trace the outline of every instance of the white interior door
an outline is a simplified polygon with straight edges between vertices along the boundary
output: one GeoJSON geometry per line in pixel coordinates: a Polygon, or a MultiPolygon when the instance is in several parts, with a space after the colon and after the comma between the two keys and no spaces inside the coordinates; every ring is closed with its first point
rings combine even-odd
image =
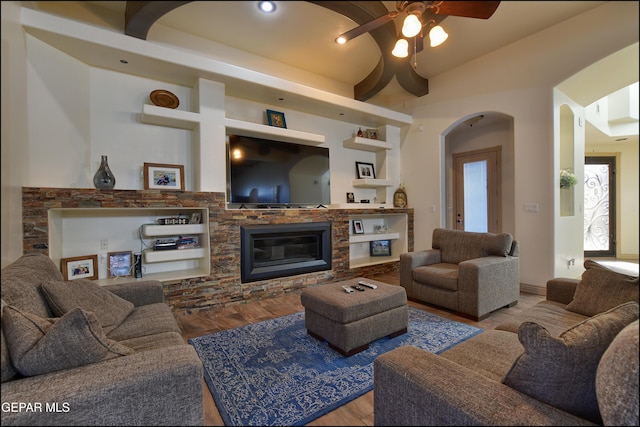
{"type": "Polygon", "coordinates": [[[487,149],[453,154],[453,189],[454,229],[477,232],[489,232],[498,233],[501,229],[501,194],[500,175],[501,151],[500,147],[494,147],[487,149]]]}

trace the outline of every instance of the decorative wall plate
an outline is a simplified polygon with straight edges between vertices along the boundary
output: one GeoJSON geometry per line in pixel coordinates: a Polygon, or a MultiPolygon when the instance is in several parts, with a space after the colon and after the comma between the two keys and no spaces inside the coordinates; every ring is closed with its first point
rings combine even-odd
{"type": "Polygon", "coordinates": [[[176,109],[179,105],[179,100],[177,96],[171,92],[163,89],[159,89],[151,92],[150,95],[150,99],[154,105],[169,108],[176,109]]]}

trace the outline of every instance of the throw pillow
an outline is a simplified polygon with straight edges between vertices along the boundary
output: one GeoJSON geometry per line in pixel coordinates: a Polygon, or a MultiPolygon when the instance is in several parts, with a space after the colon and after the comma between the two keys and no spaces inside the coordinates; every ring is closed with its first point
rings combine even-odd
{"type": "Polygon", "coordinates": [[[80,308],[73,309],[60,318],[54,319],[44,319],[38,316],[18,309],[12,306],[7,306],[2,320],[11,359],[17,370],[24,376],[33,376],[61,370],[68,369],[134,353],[132,349],[106,337],[95,315],[80,308]]]}
{"type": "Polygon", "coordinates": [[[554,337],[543,327],[533,322],[525,322],[518,328],[518,337],[524,348],[523,354],[519,356],[503,379],[503,383],[521,392],[565,411],[599,424],[602,424],[595,389],[595,380],[597,367],[602,355],[619,332],[627,325],[638,319],[639,305],[635,302],[629,302],[585,320],[563,332],[558,337],[554,337]]]}
{"type": "Polygon", "coordinates": [[[597,369],[596,378],[596,389],[600,411],[605,425],[616,426],[624,426],[639,425],[639,362],[638,355],[640,350],[639,345],[639,322],[635,321],[623,329],[616,337],[603,355],[597,369]]]}
{"type": "Polygon", "coordinates": [[[103,288],[93,281],[85,279],[78,279],[73,281],[50,281],[42,284],[41,289],[47,300],[53,313],[57,316],[61,316],[73,309],[78,307],[94,313],[107,334],[121,324],[124,320],[134,309],[134,304],[103,288]]]}
{"type": "Polygon", "coordinates": [[[586,270],[583,274],[581,280],[578,284],[572,301],[566,307],[567,310],[587,316],[593,316],[626,302],[631,301],[639,302],[639,284],[638,277],[630,276],[617,272],[595,262],[587,259],[584,264],[586,270]]]}
{"type": "MultiPolygon", "coordinates": [[[[7,346],[5,337],[4,328],[0,328],[1,344],[1,382],[3,383],[14,378],[19,375],[17,371],[11,362],[7,346]]],[[[1,312],[4,313],[4,308],[9,305],[5,303],[6,302],[2,298],[0,308],[1,312]]]]}

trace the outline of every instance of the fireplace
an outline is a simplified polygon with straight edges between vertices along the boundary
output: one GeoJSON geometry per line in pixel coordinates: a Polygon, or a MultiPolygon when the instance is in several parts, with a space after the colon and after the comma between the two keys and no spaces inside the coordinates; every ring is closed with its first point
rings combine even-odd
{"type": "Polygon", "coordinates": [[[241,279],[243,283],[331,269],[332,252],[331,241],[331,222],[326,222],[309,223],[277,224],[241,226],[241,279]]]}

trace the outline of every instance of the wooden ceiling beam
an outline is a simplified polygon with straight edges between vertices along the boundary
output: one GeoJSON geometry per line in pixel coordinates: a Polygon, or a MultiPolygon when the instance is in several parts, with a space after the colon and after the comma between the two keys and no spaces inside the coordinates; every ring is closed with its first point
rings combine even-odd
{"type": "MultiPolygon", "coordinates": [[[[391,53],[397,37],[395,24],[391,21],[369,32],[371,36],[381,49],[382,56],[373,70],[360,82],[354,86],[354,99],[364,101],[374,96],[387,86],[395,75],[400,85],[408,92],[419,97],[428,93],[428,80],[418,75],[409,63],[409,58],[396,58],[391,53]]],[[[127,1],[125,12],[125,34],[134,37],[145,40],[152,25],[165,14],[191,1],[127,1]]],[[[381,1],[309,1],[312,3],[324,7],[341,14],[351,19],[360,26],[389,12],[381,1]]]]}
{"type": "Polygon", "coordinates": [[[192,1],[127,1],[125,11],[125,35],[132,36],[141,39],[146,40],[148,32],[153,24],[165,14],[183,5],[192,1]]]}

